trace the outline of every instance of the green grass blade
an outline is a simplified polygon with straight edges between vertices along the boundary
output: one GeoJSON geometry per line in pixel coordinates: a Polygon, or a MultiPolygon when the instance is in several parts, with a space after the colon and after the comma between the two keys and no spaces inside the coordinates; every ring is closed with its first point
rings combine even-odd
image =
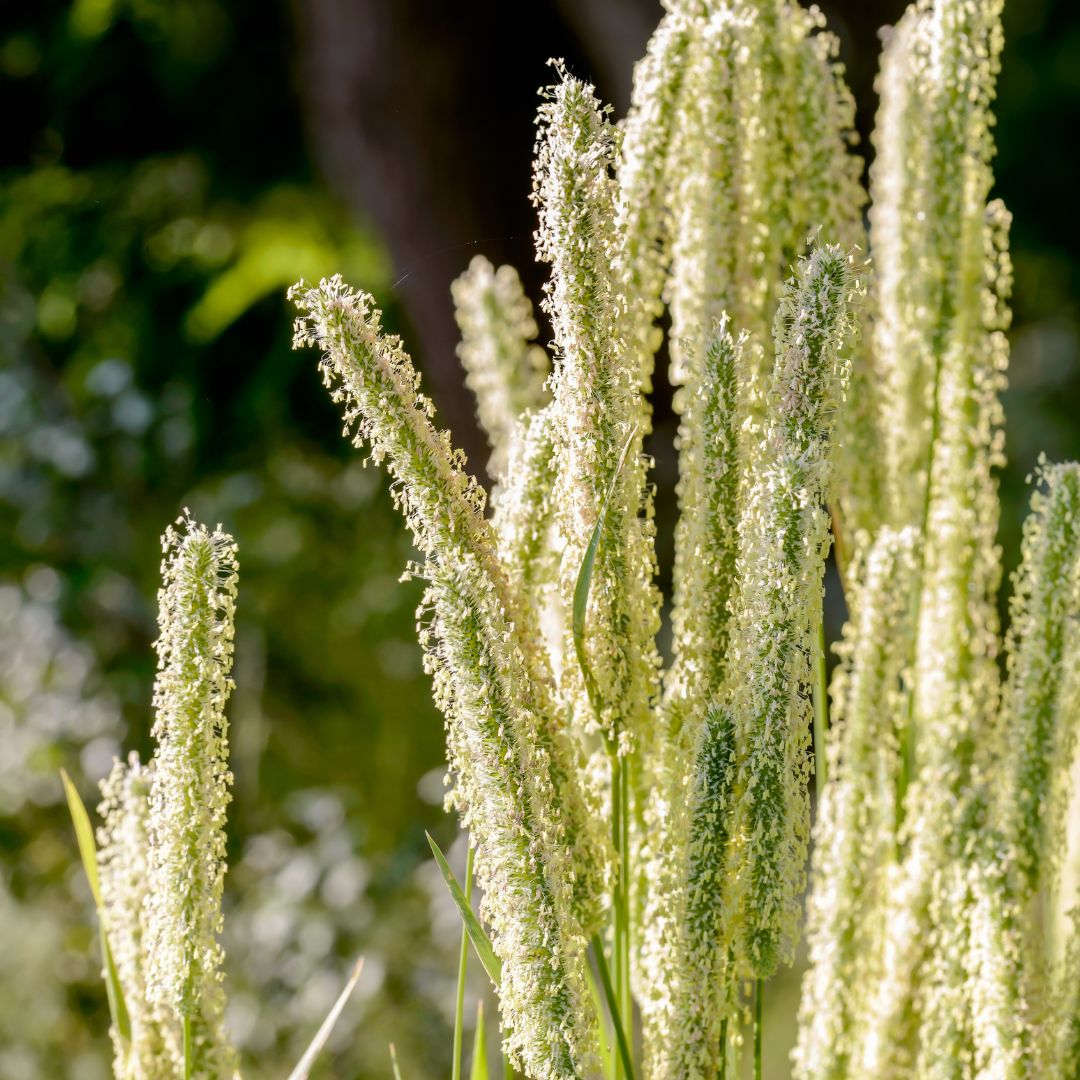
{"type": "Polygon", "coordinates": [[[455,903],[463,920],[466,931],[483,966],[493,984],[498,987],[501,980],[501,964],[495,954],[489,938],[473,912],[445,857],[430,834],[426,834],[430,846],[451,896],[455,903]]]}
{"type": "Polygon", "coordinates": [[[324,1047],[359,979],[363,968],[363,957],[359,957],[348,981],[300,1061],[289,1076],[289,1080],[306,1080],[315,1060],[324,1047]]]}
{"type": "Polygon", "coordinates": [[[587,971],[590,990],[597,1016],[601,1018],[599,1036],[602,1071],[605,1076],[610,1076],[613,1071],[613,1060],[612,1056],[614,1051],[612,1040],[603,1019],[604,1013],[604,1001],[597,983],[596,975],[591,965],[587,965],[587,971]]]}
{"type": "MultiPolygon", "coordinates": [[[[460,952],[455,1017],[452,1072],[452,1080],[460,1080],[462,1072],[463,1029],[464,999],[469,941],[467,930],[463,923],[460,952]]],[[[468,851],[464,895],[471,904],[474,851],[470,843],[468,851]]]]}
{"type": "Polygon", "coordinates": [[[619,1054],[627,1080],[633,1080],[634,1075],[631,1056],[610,975],[599,936],[594,934],[592,942],[603,989],[614,1029],[619,1054]]]}
{"type": "Polygon", "coordinates": [[[88,813],[82,800],[66,771],[61,770],[61,777],[82,863],[98,914],[99,937],[105,970],[106,992],[112,1021],[122,1041],[129,1044],[131,1040],[131,1029],[130,1020],[118,974],[106,932],[105,917],[97,865],[97,853],[93,830],[88,813]]]}
{"type": "Polygon", "coordinates": [[[86,809],[75,787],[65,770],[61,770],[61,776],[82,862],[95,904],[99,911],[103,908],[96,858],[96,846],[93,829],[86,809]]]}
{"type": "Polygon", "coordinates": [[[394,1080],[402,1080],[401,1074],[397,1058],[395,1045],[392,1043],[389,1044],[389,1051],[391,1059],[394,1080]]]}
{"type": "Polygon", "coordinates": [[[572,612],[572,631],[576,654],[586,683],[586,687],[595,708],[599,705],[596,700],[595,685],[588,666],[584,645],[586,617],[591,580],[603,527],[609,505],[637,429],[636,424],[627,439],[621,453],[617,468],[606,493],[583,558],[575,584],[572,612]]]}
{"type": "Polygon", "coordinates": [[[470,1075],[470,1080],[489,1080],[489,1073],[486,1052],[486,1046],[483,1003],[482,999],[478,1004],[474,1043],[470,1075]]]}

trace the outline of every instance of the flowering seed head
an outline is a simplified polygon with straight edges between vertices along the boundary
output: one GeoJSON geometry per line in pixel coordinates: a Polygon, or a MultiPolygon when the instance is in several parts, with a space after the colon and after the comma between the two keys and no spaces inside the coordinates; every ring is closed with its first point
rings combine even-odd
{"type": "Polygon", "coordinates": [[[157,742],[149,798],[148,890],[145,902],[148,1001],[168,1010],[191,1028],[194,1076],[227,1077],[235,1070],[235,1056],[223,1030],[224,992],[222,987],[221,902],[225,868],[225,822],[232,778],[228,764],[228,726],[224,708],[233,687],[231,678],[237,574],[236,545],[220,528],[212,532],[185,515],[163,535],[163,585],[159,593],[158,673],[154,691],[155,719],[151,733],[157,742]]]}
{"type": "Polygon", "coordinates": [[[538,333],[533,312],[516,270],[507,264],[496,269],[483,256],[475,256],[466,272],[451,285],[456,317],[462,340],[457,350],[466,372],[466,381],[476,398],[478,415],[492,448],[488,471],[498,481],[505,480],[513,433],[523,413],[542,407],[546,400],[544,385],[551,365],[544,349],[532,343],[538,333]]]}

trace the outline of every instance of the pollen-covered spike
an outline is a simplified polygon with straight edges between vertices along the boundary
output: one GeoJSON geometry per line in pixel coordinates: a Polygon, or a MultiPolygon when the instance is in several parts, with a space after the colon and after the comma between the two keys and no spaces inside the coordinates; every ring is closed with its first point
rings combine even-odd
{"type": "Polygon", "coordinates": [[[504,482],[513,434],[523,413],[543,407],[547,397],[544,386],[551,365],[544,349],[533,343],[538,331],[531,306],[516,270],[507,264],[496,268],[484,257],[477,255],[452,287],[456,318],[462,339],[457,351],[466,372],[466,382],[476,397],[477,413],[492,448],[487,470],[499,483],[504,482]]]}
{"type": "Polygon", "coordinates": [[[557,558],[551,550],[548,538],[552,523],[554,482],[556,474],[554,456],[554,412],[550,406],[523,417],[512,441],[505,485],[495,508],[493,523],[501,558],[509,578],[520,583],[535,602],[541,587],[552,583],[557,575],[557,558]]]}
{"type": "Polygon", "coordinates": [[[767,423],[739,522],[739,599],[731,641],[730,676],[740,751],[736,832],[739,852],[737,959],[742,974],[762,979],[793,958],[809,830],[808,780],[811,770],[809,747],[812,632],[820,616],[825,559],[830,539],[824,503],[830,488],[831,436],[849,370],[840,350],[851,332],[851,302],[857,283],[846,254],[836,246],[821,246],[803,260],[780,302],[775,329],[776,360],[767,402],[767,423]]]}
{"type": "MultiPolygon", "coordinates": [[[[894,863],[886,869],[883,893],[885,899],[881,918],[880,965],[881,977],[868,988],[862,1008],[857,1053],[858,1070],[852,1069],[854,1075],[871,1076],[879,1080],[905,1080],[914,1075],[914,1059],[917,1049],[921,1003],[927,958],[931,950],[928,928],[932,882],[939,861],[933,849],[934,837],[926,831],[918,831],[910,840],[903,863],[894,863]]],[[[920,802],[921,791],[917,783],[907,789],[908,801],[915,806],[920,802]]]]}
{"type": "MultiPolygon", "coordinates": [[[[920,0],[912,4],[887,41],[877,85],[881,101],[874,137],[877,155],[871,174],[872,209],[870,215],[877,303],[874,345],[884,382],[882,427],[890,485],[891,515],[895,524],[918,524],[924,518],[941,409],[943,364],[969,356],[977,363],[1003,346],[988,340],[1007,314],[1001,305],[985,303],[984,292],[997,270],[989,268],[984,242],[984,221],[993,178],[989,163],[993,153],[990,105],[994,97],[1002,39],[999,0],[920,0]]],[[[991,439],[984,419],[971,427],[980,439],[991,439]]]]}
{"type": "MultiPolygon", "coordinates": [[[[806,238],[818,229],[845,247],[863,243],[860,210],[865,199],[860,186],[861,160],[851,152],[854,106],[835,61],[836,39],[823,31],[820,13],[783,0],[769,2],[713,5],[680,12],[689,38],[678,106],[667,155],[667,253],[671,264],[667,292],[672,314],[672,382],[679,386],[694,379],[692,357],[700,356],[710,326],[725,310],[759,350],[767,346],[783,275],[806,246],[806,238]]],[[[761,354],[754,350],[746,356],[748,363],[761,354]]]]}
{"type": "Polygon", "coordinates": [[[912,650],[911,593],[915,577],[917,542],[914,530],[895,531],[883,529],[852,577],[857,584],[849,600],[851,616],[838,651],[842,660],[833,684],[828,782],[819,795],[808,924],[810,967],[803,981],[799,1039],[795,1053],[795,1076],[801,1080],[842,1080],[853,1073],[859,1035],[870,990],[883,976],[879,942],[886,929],[882,921],[888,902],[889,867],[897,849],[895,796],[901,761],[898,737],[906,712],[905,670],[912,650]]]}
{"type": "Polygon", "coordinates": [[[656,695],[658,660],[654,640],[659,624],[659,597],[656,589],[651,496],[646,486],[642,442],[648,418],[628,335],[627,300],[617,262],[621,244],[616,219],[615,134],[591,87],[560,70],[561,80],[548,91],[540,109],[533,197],[539,212],[538,258],[552,267],[544,304],[554,327],[556,352],[552,386],[558,472],[554,499],[562,542],[562,591],[566,611],[571,611],[580,569],[602,508],[606,507],[589,590],[584,651],[596,691],[591,701],[577,664],[563,664],[564,682],[581,724],[597,727],[624,752],[631,749],[656,695]]]}
{"type": "Polygon", "coordinates": [[[183,1069],[178,1025],[165,1009],[151,1005],[147,992],[148,961],[147,950],[147,899],[150,888],[148,873],[150,857],[149,821],[152,769],[142,765],[137,754],[131,753],[127,762],[116,760],[109,776],[101,782],[102,802],[98,808],[104,824],[98,829],[98,870],[109,945],[123,993],[131,1030],[130,1044],[125,1046],[116,1038],[114,1073],[119,1078],[145,1078],[177,1074],[183,1069]]]}
{"type": "Polygon", "coordinates": [[[1037,475],[1038,483],[1024,527],[1021,565],[1015,577],[1007,651],[1008,675],[1003,704],[1003,724],[1011,749],[1009,787],[1002,800],[1028,892],[1033,895],[1043,883],[1052,888],[1064,843],[1067,784],[1080,722],[1080,700],[1076,696],[1076,680],[1069,675],[1080,666],[1080,482],[1080,466],[1073,464],[1050,466],[1041,461],[1037,475]]]}
{"type": "Polygon", "coordinates": [[[1055,999],[1053,1003],[1052,1021],[1048,1028],[1046,1053],[1049,1075],[1071,1078],[1080,1075],[1080,907],[1075,907],[1070,914],[1068,930],[1061,968],[1057,973],[1055,999]]]}
{"type": "Polygon", "coordinates": [[[542,999],[555,983],[535,984],[543,966],[521,942],[545,940],[549,958],[565,958],[566,969],[550,978],[571,980],[557,992],[576,1004],[573,961],[602,922],[610,862],[609,849],[596,813],[582,790],[580,753],[555,690],[540,630],[519,581],[509,576],[498,556],[496,535],[482,513],[483,495],[446,436],[433,428],[431,404],[420,395],[417,376],[398,339],[384,335],[370,296],[354,293],[335,278],[316,289],[296,288],[293,293],[306,316],[298,320],[297,343],[322,346],[324,375],[337,400],[345,402],[347,427],[371,443],[373,458],[384,462],[395,483],[395,495],[427,560],[428,589],[419,630],[438,703],[447,716],[448,746],[455,787],[450,799],[474,827],[478,879],[498,882],[500,874],[527,874],[528,887],[514,888],[521,928],[491,908],[504,974],[511,1052],[534,1071],[549,1052],[553,1063],[537,1076],[572,1076],[568,1062],[588,1059],[569,1028],[559,1050],[542,999]],[[543,926],[541,937],[520,938],[535,926],[543,926]],[[494,802],[497,785],[503,784],[503,796],[494,802]]]}
{"type": "Polygon", "coordinates": [[[735,595],[739,490],[746,472],[741,447],[737,379],[742,367],[746,335],[733,338],[725,315],[714,328],[703,360],[700,380],[686,390],[679,431],[681,470],[672,603],[673,662],[665,677],[665,706],[669,715],[669,736],[677,743],[685,726],[684,754],[697,744],[697,732],[710,703],[718,698],[724,685],[730,633],[730,607],[735,595]]]}
{"type": "Polygon", "coordinates": [[[426,600],[433,617],[425,635],[425,664],[434,681],[436,700],[447,721],[448,758],[456,781],[452,797],[473,840],[477,879],[483,891],[482,913],[492,929],[493,946],[502,963],[499,999],[509,1058],[530,1077],[561,1080],[595,1075],[597,1067],[593,1057],[598,1022],[586,979],[585,950],[596,925],[584,927],[576,916],[575,875],[591,871],[576,864],[573,825],[555,781],[562,765],[553,759],[551,746],[533,733],[543,720],[517,689],[525,679],[520,656],[504,645],[508,632],[499,606],[473,595],[468,565],[436,567],[426,600]]]}
{"type": "Polygon", "coordinates": [[[671,801],[667,845],[654,853],[652,883],[643,928],[647,937],[641,954],[646,971],[642,1009],[647,1052],[646,1075],[657,1078],[676,1076],[699,1080],[713,1077],[729,1051],[723,1039],[729,1025],[733,1036],[738,1023],[735,975],[730,955],[731,879],[728,866],[733,794],[737,768],[735,718],[724,706],[713,706],[698,728],[690,752],[694,766],[685,792],[671,801]]]}
{"type": "Polygon", "coordinates": [[[219,940],[226,851],[225,822],[232,778],[228,762],[228,726],[225,707],[233,686],[231,678],[237,575],[236,545],[227,533],[209,529],[185,516],[163,534],[162,588],[159,592],[158,670],[153,699],[155,714],[152,734],[156,742],[149,797],[147,891],[145,904],[148,1001],[156,1008],[168,1010],[189,1032],[188,1062],[194,1076],[233,1076],[237,1059],[224,1030],[223,952],[219,940]]]}
{"type": "Polygon", "coordinates": [[[697,21],[675,5],[671,5],[648,43],[646,54],[635,67],[630,111],[622,126],[623,136],[618,159],[619,221],[624,244],[619,262],[628,294],[635,299],[628,312],[629,323],[628,342],[636,353],[641,388],[646,394],[651,390],[654,358],[663,336],[657,322],[664,310],[664,289],[670,240],[669,185],[669,154],[686,100],[684,92],[687,58],[697,21]]]}

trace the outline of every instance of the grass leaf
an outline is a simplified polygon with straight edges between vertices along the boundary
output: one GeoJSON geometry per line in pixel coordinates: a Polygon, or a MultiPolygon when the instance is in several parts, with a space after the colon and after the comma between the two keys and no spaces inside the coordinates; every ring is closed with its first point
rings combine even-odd
{"type": "Polygon", "coordinates": [[[131,1040],[131,1024],[118,974],[107,936],[104,910],[97,865],[97,852],[93,829],[87,810],[78,792],[66,771],[61,770],[61,776],[82,862],[98,914],[99,939],[105,970],[106,991],[112,1021],[122,1041],[128,1044],[131,1040]]]}
{"type": "Polygon", "coordinates": [[[316,1058],[324,1047],[331,1033],[358,981],[363,967],[363,957],[359,957],[349,979],[300,1061],[289,1076],[289,1080],[307,1080],[309,1072],[316,1058]]]}
{"type": "Polygon", "coordinates": [[[427,839],[451,896],[459,910],[469,937],[480,960],[493,984],[498,987],[501,980],[501,964],[495,954],[488,936],[473,912],[468,899],[464,894],[442,852],[428,832],[427,839]]]}
{"type": "Polygon", "coordinates": [[[592,576],[600,540],[609,505],[632,442],[637,432],[637,424],[631,431],[621,452],[619,462],[603,501],[580,567],[573,595],[572,630],[575,649],[589,695],[595,709],[599,707],[594,681],[588,665],[584,645],[587,608],[592,576]]]}
{"type": "Polygon", "coordinates": [[[474,1044],[470,1075],[470,1080],[489,1080],[489,1074],[486,1049],[483,1002],[481,999],[477,1006],[477,1015],[474,1038],[474,1044]]]}

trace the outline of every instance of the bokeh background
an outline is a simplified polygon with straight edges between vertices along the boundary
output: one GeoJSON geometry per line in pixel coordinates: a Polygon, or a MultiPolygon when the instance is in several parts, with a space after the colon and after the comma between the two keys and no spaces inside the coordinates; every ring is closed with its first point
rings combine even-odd
{"type": "MultiPolygon", "coordinates": [[[[374,470],[340,439],[340,422],[318,382],[314,354],[291,352],[286,285],[337,271],[385,300],[388,323],[405,334],[443,417],[479,469],[485,456],[455,356],[449,284],[475,253],[516,264],[538,298],[528,197],[537,87],[550,79],[545,59],[561,55],[624,113],[632,65],[661,12],[650,0],[544,0],[519,10],[487,0],[454,5],[424,0],[45,0],[4,7],[0,27],[0,619],[0,1078],[107,1077],[109,1051],[92,916],[56,772],[66,766],[88,798],[121,746],[147,751],[160,531],[184,506],[235,533],[242,575],[232,724],[236,786],[231,817],[226,936],[232,1026],[251,1078],[284,1076],[326,1011],[357,952],[367,957],[363,980],[321,1068],[324,1077],[388,1077],[391,1040],[407,1078],[447,1075],[458,924],[428,857],[425,828],[459,856],[455,825],[442,813],[442,730],[423,677],[412,625],[419,588],[397,580],[411,547],[374,470]]],[[[1075,213],[1080,112],[1080,16],[1071,0],[1009,0],[998,110],[998,192],[1014,212],[1015,309],[1001,536],[1008,568],[1015,565],[1027,474],[1043,449],[1053,458],[1080,456],[1080,217],[1075,213]]],[[[898,17],[899,1],[838,0],[822,5],[840,38],[865,135],[872,124],[878,27],[898,17]]],[[[669,562],[674,465],[669,395],[660,379],[655,437],[663,566],[669,562]]],[[[771,993],[767,1072],[787,1076],[784,1014],[794,1011],[794,979],[771,993]]]]}

